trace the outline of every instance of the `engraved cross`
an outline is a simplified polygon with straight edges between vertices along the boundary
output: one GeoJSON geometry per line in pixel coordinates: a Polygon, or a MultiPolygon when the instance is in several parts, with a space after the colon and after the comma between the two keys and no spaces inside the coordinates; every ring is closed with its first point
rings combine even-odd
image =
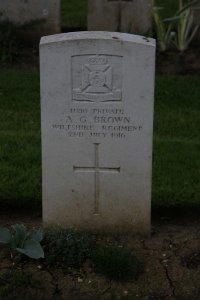
{"type": "Polygon", "coordinates": [[[117,168],[111,167],[100,167],[99,164],[99,143],[94,143],[94,166],[73,166],[74,172],[93,172],[94,174],[94,214],[99,214],[99,200],[100,192],[99,181],[99,177],[100,173],[104,172],[115,173],[119,173],[120,171],[120,167],[115,167],[117,168]]]}

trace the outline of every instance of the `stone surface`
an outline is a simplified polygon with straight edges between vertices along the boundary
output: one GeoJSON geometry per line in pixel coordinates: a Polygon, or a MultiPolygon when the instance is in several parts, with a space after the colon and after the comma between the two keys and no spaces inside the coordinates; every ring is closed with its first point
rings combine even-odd
{"type": "Polygon", "coordinates": [[[151,0],[88,0],[88,30],[98,30],[113,31],[128,32],[136,34],[147,35],[151,35],[152,23],[152,15],[151,0]]]}
{"type": "Polygon", "coordinates": [[[200,39],[200,4],[198,4],[193,7],[194,21],[194,26],[199,26],[199,27],[194,39],[198,41],[199,43],[200,39]]]}
{"type": "Polygon", "coordinates": [[[26,33],[27,28],[28,32],[40,37],[44,35],[52,34],[60,32],[60,0],[39,0],[41,1],[31,0],[0,0],[0,10],[1,14],[0,17],[0,21],[8,20],[13,23],[17,25],[28,25],[22,29],[26,33]]]}
{"type": "Polygon", "coordinates": [[[141,233],[148,234],[150,229],[151,181],[152,149],[155,47],[155,40],[128,34],[105,32],[81,32],[56,35],[42,38],[40,45],[42,131],[43,198],[43,220],[45,225],[59,225],[65,227],[73,227],[83,230],[106,233],[141,233]]]}

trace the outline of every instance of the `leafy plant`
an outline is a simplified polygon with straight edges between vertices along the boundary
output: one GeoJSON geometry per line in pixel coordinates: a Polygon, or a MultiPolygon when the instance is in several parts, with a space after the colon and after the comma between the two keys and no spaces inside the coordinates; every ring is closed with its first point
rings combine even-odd
{"type": "Polygon", "coordinates": [[[94,240],[89,235],[77,232],[73,230],[66,230],[62,229],[60,230],[54,229],[46,232],[44,242],[46,255],[46,259],[47,263],[55,265],[56,264],[63,264],[68,267],[81,267],[83,262],[87,259],[91,257],[92,250],[94,246],[94,240]]]}
{"type": "Polygon", "coordinates": [[[12,231],[6,228],[0,228],[0,243],[7,244],[11,251],[17,251],[20,253],[24,254],[29,257],[35,259],[44,258],[44,252],[40,244],[43,238],[43,233],[40,229],[36,230],[28,231],[24,225],[22,224],[17,224],[12,226],[12,231]]]}
{"type": "Polygon", "coordinates": [[[120,280],[125,280],[132,277],[136,277],[139,273],[143,271],[143,264],[131,253],[127,249],[115,247],[98,247],[94,252],[92,256],[92,260],[94,264],[95,270],[97,272],[104,274],[111,279],[120,280]]]}
{"type": "Polygon", "coordinates": [[[172,39],[172,24],[170,23],[171,24],[164,22],[164,21],[161,16],[159,12],[159,11],[163,9],[162,7],[156,7],[154,1],[154,0],[153,1],[153,16],[155,28],[157,39],[158,45],[161,52],[162,52],[166,51],[169,47],[171,43],[172,39]]]}
{"type": "Polygon", "coordinates": [[[179,0],[179,9],[175,15],[175,16],[171,18],[163,19],[160,14],[159,11],[163,9],[162,7],[156,7],[155,0],[152,0],[153,8],[153,16],[155,27],[156,34],[159,48],[162,52],[166,51],[170,46],[173,43],[180,52],[186,50],[193,39],[199,27],[200,26],[194,26],[194,22],[193,13],[192,7],[198,3],[200,3],[200,0],[195,0],[191,1],[185,5],[184,4],[183,0],[179,0]]]}
{"type": "Polygon", "coordinates": [[[187,4],[188,5],[183,5],[183,0],[179,0],[179,9],[174,18],[166,19],[166,21],[170,22],[174,22],[175,30],[173,41],[177,49],[182,52],[186,50],[193,39],[199,27],[198,25],[194,26],[194,20],[192,8],[195,4],[200,3],[200,1],[198,0],[192,1],[187,4]]]}

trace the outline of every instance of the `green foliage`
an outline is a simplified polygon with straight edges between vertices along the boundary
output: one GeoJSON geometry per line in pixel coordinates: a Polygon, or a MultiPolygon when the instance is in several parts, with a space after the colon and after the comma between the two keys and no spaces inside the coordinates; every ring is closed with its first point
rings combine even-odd
{"type": "Polygon", "coordinates": [[[179,0],[179,8],[173,17],[165,19],[162,18],[159,10],[164,9],[155,6],[155,0],[152,0],[153,6],[153,15],[155,28],[159,49],[164,52],[169,48],[172,43],[176,46],[177,50],[181,51],[181,52],[186,50],[193,39],[198,29],[198,26],[194,26],[193,13],[193,9],[192,11],[193,6],[200,2],[199,0],[195,0],[187,2],[183,0],[179,0]]]}
{"type": "Polygon", "coordinates": [[[183,4],[183,0],[179,0],[179,10],[176,15],[174,19],[172,17],[171,21],[177,20],[177,24],[176,22],[174,23],[175,27],[174,43],[177,49],[182,52],[186,50],[193,39],[199,27],[200,26],[194,26],[194,19],[193,15],[192,6],[198,3],[200,3],[200,1],[193,1],[188,4],[184,6],[183,4]]]}
{"type": "Polygon", "coordinates": [[[12,230],[11,232],[6,228],[0,228],[0,243],[2,243],[8,245],[11,251],[17,251],[31,258],[37,259],[42,258],[44,258],[44,253],[42,248],[40,244],[43,238],[43,234],[41,230],[40,229],[38,230],[28,231],[24,225],[22,224],[17,224],[12,226],[12,230]]]}
{"type": "Polygon", "coordinates": [[[153,7],[153,15],[154,23],[156,34],[158,45],[161,52],[167,51],[169,47],[170,47],[172,39],[172,34],[171,30],[172,28],[172,24],[168,24],[163,21],[159,12],[162,8],[154,6],[153,7]]]}
{"type": "Polygon", "coordinates": [[[68,267],[81,267],[84,260],[91,257],[92,250],[94,246],[94,242],[90,235],[77,232],[73,230],[53,229],[46,232],[45,237],[44,244],[46,256],[46,260],[48,264],[54,265],[64,265],[68,267]]]}
{"type": "MultiPolygon", "coordinates": [[[[163,8],[160,12],[161,18],[164,19],[168,18],[172,16],[174,16],[178,9],[178,0],[151,0],[153,1],[153,5],[160,7],[164,7],[163,8]]],[[[186,1],[188,0],[184,0],[186,1]]]]}
{"type": "Polygon", "coordinates": [[[137,277],[143,270],[143,264],[129,251],[123,248],[115,247],[98,247],[94,252],[92,256],[92,258],[96,272],[101,273],[107,276],[108,278],[121,281],[126,280],[133,277],[137,277]]]}

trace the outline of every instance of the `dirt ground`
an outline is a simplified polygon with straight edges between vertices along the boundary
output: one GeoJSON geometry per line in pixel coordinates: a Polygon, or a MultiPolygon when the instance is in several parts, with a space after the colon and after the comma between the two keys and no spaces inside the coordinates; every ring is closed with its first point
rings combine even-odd
{"type": "Polygon", "coordinates": [[[200,47],[198,46],[193,46],[187,50],[182,53],[175,50],[171,51],[168,51],[163,53],[157,52],[156,61],[156,70],[157,74],[174,75],[200,75],[200,47]]]}
{"type": "MultiPolygon", "coordinates": [[[[0,246],[0,299],[5,300],[13,299],[62,300],[66,299],[75,300],[91,300],[95,299],[104,300],[122,299],[139,300],[200,300],[200,219],[191,215],[189,219],[183,216],[179,218],[171,217],[154,217],[152,223],[152,232],[150,238],[132,237],[108,237],[98,237],[103,244],[126,247],[136,254],[139,259],[144,262],[144,272],[137,277],[125,282],[119,282],[111,281],[105,277],[95,274],[92,268],[87,266],[87,261],[80,270],[61,268],[50,268],[45,264],[45,260],[36,261],[28,259],[13,263],[9,253],[4,247],[0,246]]],[[[22,214],[6,214],[1,212],[0,217],[0,226],[8,226],[21,221],[29,227],[37,227],[42,225],[39,213],[37,213],[33,216],[22,214]]]]}

